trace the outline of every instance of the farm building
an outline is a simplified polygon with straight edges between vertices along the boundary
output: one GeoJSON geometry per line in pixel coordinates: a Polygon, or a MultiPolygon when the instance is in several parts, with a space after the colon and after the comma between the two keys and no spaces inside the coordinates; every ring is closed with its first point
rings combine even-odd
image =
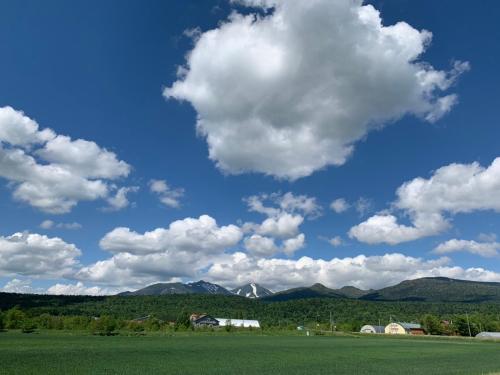
{"type": "Polygon", "coordinates": [[[400,322],[398,323],[391,323],[386,326],[384,330],[386,334],[405,334],[420,335],[424,335],[425,333],[424,329],[422,328],[420,324],[400,322]]]}
{"type": "Polygon", "coordinates": [[[482,339],[487,339],[500,340],[500,332],[480,332],[474,337],[482,339]]]}
{"type": "Polygon", "coordinates": [[[260,328],[260,324],[259,321],[255,320],[233,319],[225,318],[214,318],[219,321],[219,326],[226,326],[230,325],[236,327],[251,328],[249,327],[256,328],[260,328]]]}
{"type": "Polygon", "coordinates": [[[384,326],[368,325],[363,325],[365,326],[361,327],[360,333],[385,333],[385,328],[384,326]]]}
{"type": "Polygon", "coordinates": [[[190,316],[190,320],[194,326],[201,327],[205,327],[209,326],[211,327],[215,326],[219,326],[219,321],[211,316],[207,314],[193,314],[190,316]]]}

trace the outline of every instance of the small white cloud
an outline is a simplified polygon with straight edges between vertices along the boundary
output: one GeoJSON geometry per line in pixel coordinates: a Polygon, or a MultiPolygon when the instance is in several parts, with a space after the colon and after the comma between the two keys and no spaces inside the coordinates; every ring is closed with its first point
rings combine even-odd
{"type": "Polygon", "coordinates": [[[74,230],[81,229],[82,225],[81,224],[76,222],[66,223],[63,222],[59,223],[55,223],[54,221],[50,220],[45,220],[38,226],[41,228],[47,230],[56,228],[61,229],[74,230]]]}
{"type": "Polygon", "coordinates": [[[343,198],[338,198],[331,202],[330,207],[334,212],[338,213],[342,213],[346,211],[350,208],[350,204],[343,198]]]}
{"type": "Polygon", "coordinates": [[[150,188],[151,192],[157,194],[160,200],[165,206],[173,208],[179,208],[181,205],[180,199],[184,196],[185,192],[183,188],[171,188],[165,180],[150,180],[150,188]]]}
{"type": "Polygon", "coordinates": [[[478,236],[478,240],[482,242],[496,242],[497,238],[497,235],[494,233],[480,233],[478,236]]]}
{"type": "Polygon", "coordinates": [[[102,209],[105,211],[118,211],[127,207],[131,204],[128,199],[127,194],[136,192],[140,189],[136,185],[131,187],[122,187],[117,190],[115,195],[108,198],[107,199],[109,206],[102,209]]]}
{"type": "Polygon", "coordinates": [[[49,229],[53,228],[55,224],[54,221],[50,220],[45,220],[39,225],[40,227],[40,228],[48,230],[49,229]]]}
{"type": "Polygon", "coordinates": [[[479,255],[483,257],[493,257],[497,255],[500,249],[500,243],[494,242],[477,242],[473,240],[468,240],[452,239],[438,245],[433,251],[437,254],[445,254],[464,251],[470,253],[479,255]]]}
{"type": "Polygon", "coordinates": [[[336,236],[328,240],[328,241],[332,246],[337,247],[343,244],[343,241],[341,237],[340,236],[336,236]]]}
{"type": "Polygon", "coordinates": [[[291,191],[284,194],[278,193],[254,195],[243,199],[250,211],[261,213],[271,217],[276,217],[284,213],[293,214],[299,214],[309,219],[314,219],[322,215],[322,207],[317,202],[316,198],[305,195],[294,195],[291,191]]]}
{"type": "Polygon", "coordinates": [[[360,197],[355,203],[354,206],[356,210],[361,217],[365,216],[373,210],[373,202],[369,199],[364,197],[360,197]]]}
{"type": "Polygon", "coordinates": [[[59,223],[55,226],[58,228],[64,229],[73,230],[81,229],[82,227],[81,223],[73,222],[71,223],[59,223]]]}

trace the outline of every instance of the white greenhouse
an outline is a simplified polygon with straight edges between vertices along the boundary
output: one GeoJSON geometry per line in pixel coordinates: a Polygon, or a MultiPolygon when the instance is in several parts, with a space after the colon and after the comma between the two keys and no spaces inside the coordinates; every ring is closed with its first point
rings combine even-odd
{"type": "Polygon", "coordinates": [[[360,333],[385,333],[385,328],[384,326],[370,325],[363,325],[365,326],[361,327],[360,333]]]}
{"type": "Polygon", "coordinates": [[[219,322],[219,326],[227,326],[229,325],[234,327],[251,328],[249,327],[256,328],[260,328],[260,324],[258,320],[250,320],[238,319],[218,318],[214,318],[219,322]]]}
{"type": "Polygon", "coordinates": [[[489,339],[500,340],[500,332],[480,332],[475,336],[476,338],[485,339],[489,339]]]}

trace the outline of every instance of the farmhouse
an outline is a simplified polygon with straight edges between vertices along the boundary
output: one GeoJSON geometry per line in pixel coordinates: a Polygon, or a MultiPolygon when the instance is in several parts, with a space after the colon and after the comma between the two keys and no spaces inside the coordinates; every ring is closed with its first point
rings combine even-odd
{"type": "Polygon", "coordinates": [[[420,335],[424,335],[425,333],[424,329],[422,328],[420,324],[400,322],[398,323],[392,323],[388,324],[385,328],[385,333],[388,334],[405,334],[420,335]]]}
{"type": "Polygon", "coordinates": [[[219,321],[211,316],[207,314],[193,314],[190,316],[190,320],[194,326],[201,327],[207,327],[207,326],[211,327],[215,326],[219,326],[219,321]]]}
{"type": "Polygon", "coordinates": [[[259,321],[255,320],[233,319],[227,318],[214,318],[219,322],[219,326],[229,326],[248,328],[260,328],[260,324],[259,321]]]}
{"type": "Polygon", "coordinates": [[[365,326],[361,327],[360,333],[385,333],[385,328],[384,326],[370,325],[363,325],[365,326]]]}

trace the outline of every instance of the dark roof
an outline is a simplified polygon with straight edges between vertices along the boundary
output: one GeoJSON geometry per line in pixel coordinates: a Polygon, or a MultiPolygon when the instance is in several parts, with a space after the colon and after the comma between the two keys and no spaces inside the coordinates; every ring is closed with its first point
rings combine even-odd
{"type": "Polygon", "coordinates": [[[401,322],[397,324],[399,324],[404,328],[408,330],[413,329],[422,329],[422,326],[420,324],[412,323],[401,322]]]}
{"type": "Polygon", "coordinates": [[[200,322],[206,321],[210,321],[215,324],[219,324],[219,321],[215,318],[209,315],[205,314],[204,314],[195,319],[194,322],[196,324],[200,322]]]}

